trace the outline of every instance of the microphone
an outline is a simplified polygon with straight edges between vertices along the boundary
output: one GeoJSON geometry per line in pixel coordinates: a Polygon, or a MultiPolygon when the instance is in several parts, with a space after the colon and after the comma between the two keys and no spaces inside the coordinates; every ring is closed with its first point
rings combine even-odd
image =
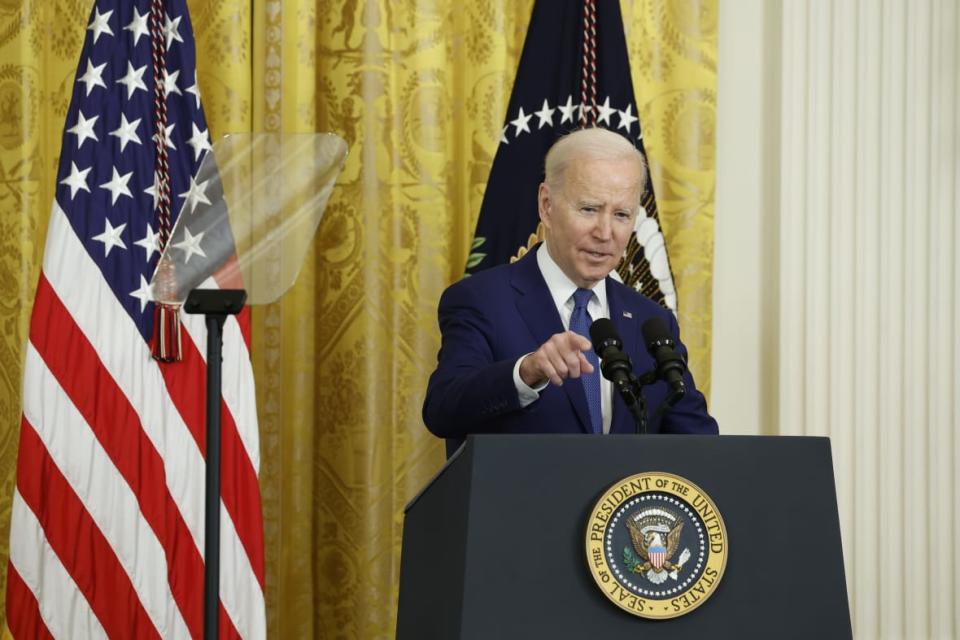
{"type": "Polygon", "coordinates": [[[594,349],[601,361],[600,367],[603,376],[612,382],[633,417],[637,434],[645,434],[647,430],[645,402],[641,393],[639,383],[633,373],[633,368],[629,357],[622,350],[622,342],[613,323],[608,318],[599,318],[591,324],[589,331],[591,341],[594,349]]]}
{"type": "Polygon", "coordinates": [[[655,361],[656,365],[656,377],[665,381],[668,387],[668,395],[665,402],[666,406],[673,406],[681,399],[685,392],[685,385],[683,376],[686,366],[684,361],[675,349],[675,343],[670,335],[666,322],[661,318],[655,317],[646,321],[642,326],[641,331],[648,351],[655,361]]]}
{"type": "Polygon", "coordinates": [[[603,376],[612,382],[627,402],[632,405],[635,400],[631,384],[632,370],[632,364],[629,358],[622,350],[622,342],[612,322],[606,318],[599,318],[591,324],[589,331],[590,337],[594,350],[602,362],[600,366],[603,376]]]}

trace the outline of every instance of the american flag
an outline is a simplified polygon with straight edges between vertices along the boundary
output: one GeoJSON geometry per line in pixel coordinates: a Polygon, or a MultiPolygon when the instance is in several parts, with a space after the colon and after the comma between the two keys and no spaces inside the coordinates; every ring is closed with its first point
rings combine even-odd
{"type": "MultiPolygon", "coordinates": [[[[15,637],[200,637],[203,625],[205,326],[202,316],[183,315],[183,361],[164,365],[151,358],[154,311],[148,285],[158,260],[158,226],[155,218],[154,75],[151,53],[150,0],[98,0],[91,12],[66,123],[42,271],[38,285],[26,353],[22,420],[12,518],[6,607],[9,627],[15,637]]],[[[222,637],[265,637],[263,531],[258,483],[259,447],[249,347],[249,314],[228,318],[224,333],[220,633],[222,637]]],[[[198,194],[194,177],[211,144],[197,84],[193,35],[185,0],[163,0],[168,149],[173,215],[198,194]]]]}

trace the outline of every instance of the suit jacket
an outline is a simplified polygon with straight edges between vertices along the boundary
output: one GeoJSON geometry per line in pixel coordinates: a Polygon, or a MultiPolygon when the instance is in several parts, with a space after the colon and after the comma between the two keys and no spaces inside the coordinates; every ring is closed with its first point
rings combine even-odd
{"type": "MultiPolygon", "coordinates": [[[[586,394],[580,379],[567,379],[561,387],[547,385],[535,402],[521,409],[512,371],[518,358],[537,349],[553,335],[565,329],[537,262],[534,250],[518,261],[486,270],[452,284],[441,296],[438,313],[442,338],[437,367],[430,378],[423,408],[423,420],[433,434],[447,439],[448,457],[457,449],[469,433],[591,433],[586,394]]],[[[654,362],[642,342],[641,327],[646,320],[657,315],[665,320],[681,354],[686,359],[686,350],[679,339],[677,320],[672,313],[629,287],[609,277],[605,281],[610,316],[638,375],[654,368],[654,362]]],[[[718,433],[717,424],[707,412],[705,400],[688,371],[685,375],[686,394],[674,407],[658,415],[668,389],[662,380],[643,389],[647,405],[649,433],[718,433]]],[[[622,399],[614,397],[610,433],[634,433],[634,421],[622,399]]]]}

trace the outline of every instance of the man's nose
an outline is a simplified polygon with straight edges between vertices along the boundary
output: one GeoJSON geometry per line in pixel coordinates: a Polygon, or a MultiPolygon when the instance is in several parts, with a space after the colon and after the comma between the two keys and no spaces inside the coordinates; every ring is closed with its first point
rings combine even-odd
{"type": "Polygon", "coordinates": [[[612,236],[612,221],[610,216],[606,213],[601,213],[596,217],[596,221],[594,229],[594,234],[598,239],[607,240],[612,236]]]}

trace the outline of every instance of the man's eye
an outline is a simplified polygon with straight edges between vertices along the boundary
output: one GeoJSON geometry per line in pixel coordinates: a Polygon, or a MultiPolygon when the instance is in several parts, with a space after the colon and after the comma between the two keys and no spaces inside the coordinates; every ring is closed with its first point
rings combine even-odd
{"type": "Polygon", "coordinates": [[[620,211],[615,214],[618,219],[621,219],[628,220],[631,218],[631,214],[629,212],[625,211],[620,211]]]}
{"type": "Polygon", "coordinates": [[[581,208],[581,212],[589,214],[593,214],[596,213],[597,209],[596,207],[586,206],[582,207],[581,208]]]}

